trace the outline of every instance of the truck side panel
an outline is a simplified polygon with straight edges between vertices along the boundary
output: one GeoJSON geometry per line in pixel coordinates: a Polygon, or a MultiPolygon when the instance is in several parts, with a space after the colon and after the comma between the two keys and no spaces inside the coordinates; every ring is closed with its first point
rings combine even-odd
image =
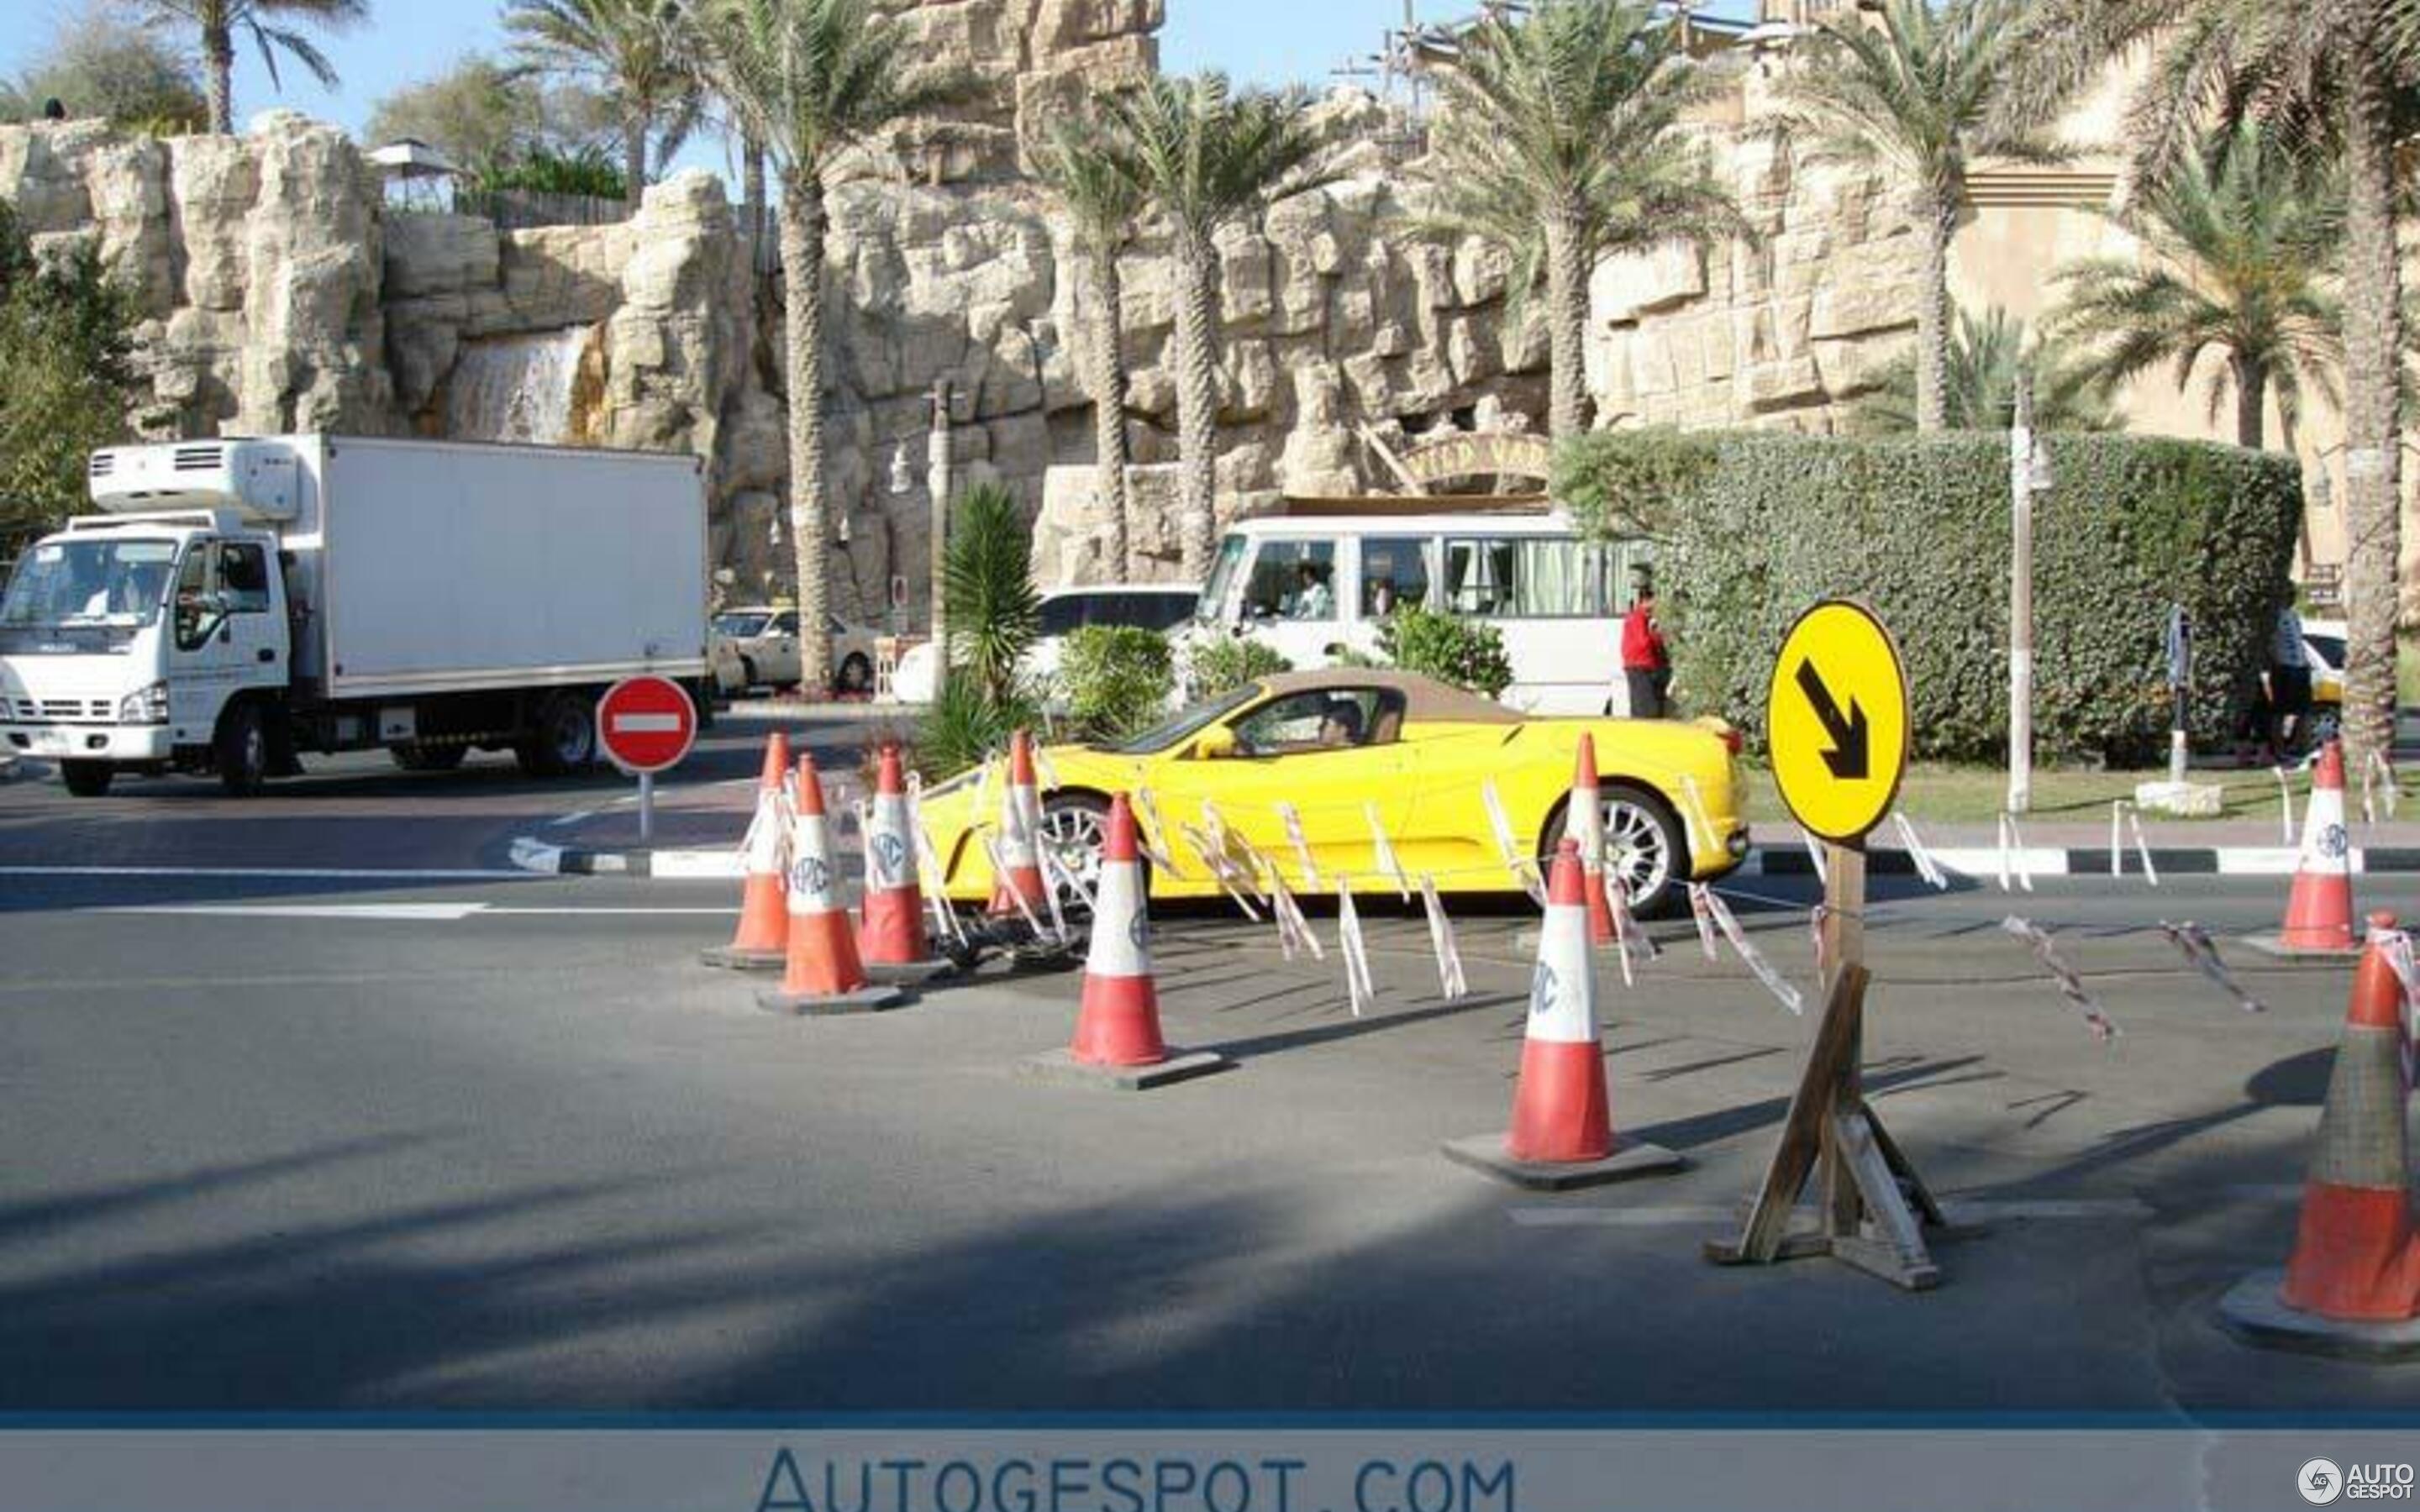
{"type": "Polygon", "coordinates": [[[703,673],[706,578],[703,483],[694,458],[573,451],[330,439],[320,481],[325,547],[321,582],[330,697],[382,697],[413,692],[602,682],[643,668],[683,678],[703,673]]]}

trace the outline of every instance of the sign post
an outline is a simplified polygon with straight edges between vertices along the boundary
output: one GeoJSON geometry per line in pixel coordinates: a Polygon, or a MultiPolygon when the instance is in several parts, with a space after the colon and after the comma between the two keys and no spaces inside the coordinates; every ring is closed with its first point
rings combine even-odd
{"type": "Polygon", "coordinates": [[[1784,801],[1807,833],[1826,843],[1824,1008],[1805,1071],[1741,1237],[1707,1245],[1707,1258],[1720,1264],[1762,1264],[1825,1254],[1913,1291],[1937,1286],[1940,1276],[1925,1244],[1924,1229],[1946,1227],[1941,1210],[1863,1097],[1861,1067],[1864,997],[1869,979],[1863,958],[1867,834],[1891,812],[1908,757],[1910,717],[1906,680],[1896,644],[1879,620],[1860,604],[1828,600],[1802,615],[1785,642],[1769,691],[1768,722],[1774,774],[1784,801]],[[1813,1227],[1793,1227],[1800,1196],[1820,1178],[1813,1227]]]}
{"type": "Polygon", "coordinates": [[[596,717],[599,745],[618,768],[640,778],[640,838],[643,843],[652,841],[654,829],[654,776],[682,762],[692,748],[697,732],[696,708],[687,690],[672,679],[644,674],[616,683],[599,701],[596,717]]]}

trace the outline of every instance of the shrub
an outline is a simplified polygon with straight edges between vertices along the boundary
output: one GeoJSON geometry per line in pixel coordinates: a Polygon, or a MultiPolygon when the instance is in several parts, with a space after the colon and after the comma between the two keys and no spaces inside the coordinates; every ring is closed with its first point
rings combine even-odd
{"type": "Polygon", "coordinates": [[[1494,700],[1513,681],[1512,670],[1500,630],[1494,625],[1408,605],[1398,609],[1380,626],[1381,646],[1391,664],[1402,671],[1422,674],[1494,700]]]}
{"type": "Polygon", "coordinates": [[[1249,638],[1221,636],[1206,640],[1195,647],[1188,660],[1187,695],[1194,700],[1213,698],[1263,677],[1294,670],[1292,662],[1272,648],[1249,638]]]}
{"type": "Polygon", "coordinates": [[[1163,717],[1174,687],[1172,657],[1167,640],[1157,631],[1133,626],[1087,625],[1071,632],[1064,640],[1058,677],[1071,718],[1088,737],[1117,740],[1145,729],[1163,717]]]}
{"type": "Polygon", "coordinates": [[[1020,693],[998,701],[961,671],[944,679],[921,720],[910,754],[911,764],[928,783],[939,782],[977,766],[988,754],[1004,748],[1016,727],[1037,728],[1041,719],[1038,709],[1020,693]]]}
{"type": "MultiPolygon", "coordinates": [[[[1897,637],[1911,682],[1916,753],[1936,759],[1997,760],[2005,750],[2008,720],[2009,515],[2007,438],[1994,433],[1847,440],[1728,432],[1594,434],[1567,444],[1559,459],[1557,492],[1596,528],[1629,529],[1634,518],[1658,532],[1662,602],[1680,683],[1695,707],[1730,717],[1761,743],[1773,658],[1793,618],[1819,598],[1854,595],[1873,605],[1897,637]]],[[[2301,512],[2299,472],[2292,459],[2211,444],[2117,436],[2061,435],[2047,440],[2057,485],[2036,507],[2036,730],[2040,753],[2052,758],[2140,759],[2165,742],[2164,626],[2169,603],[2183,603],[2197,631],[2193,727],[2205,737],[2229,731],[2256,693],[2276,607],[2287,599],[2301,512]]]]}

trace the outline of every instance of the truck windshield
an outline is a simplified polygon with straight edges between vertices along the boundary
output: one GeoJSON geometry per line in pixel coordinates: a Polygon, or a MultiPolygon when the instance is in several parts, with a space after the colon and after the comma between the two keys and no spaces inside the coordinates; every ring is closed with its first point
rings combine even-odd
{"type": "Polygon", "coordinates": [[[0,628],[22,629],[103,625],[128,627],[149,625],[158,619],[175,565],[178,544],[172,540],[114,537],[44,542],[25,555],[0,603],[0,628]]]}
{"type": "Polygon", "coordinates": [[[1203,621],[1214,621],[1222,610],[1249,544],[1239,534],[1230,534],[1222,540],[1218,554],[1195,607],[1195,617],[1203,621]]]}

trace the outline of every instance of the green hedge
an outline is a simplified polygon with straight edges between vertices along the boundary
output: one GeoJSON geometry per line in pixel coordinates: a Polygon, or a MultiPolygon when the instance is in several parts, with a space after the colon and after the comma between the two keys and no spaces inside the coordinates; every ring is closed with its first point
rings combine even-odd
{"type": "Polygon", "coordinates": [[[1088,737],[1105,740],[1124,739],[1166,718],[1174,686],[1171,648],[1159,631],[1135,626],[1086,625],[1068,633],[1063,645],[1058,679],[1071,718],[1088,737]]]}
{"type": "MultiPolygon", "coordinates": [[[[2007,741],[2010,514],[2008,440],[2000,433],[1864,440],[1652,430],[1596,434],[1566,445],[1559,458],[1557,491],[1593,529],[1652,534],[1678,687],[1689,711],[1727,716],[1761,742],[1772,660],[1795,616],[1825,596],[1854,596],[1872,604],[1897,637],[1911,679],[1916,754],[1948,760],[1998,760],[2007,741]]],[[[2287,600],[2302,508],[2299,467],[2289,458],[2218,445],[2122,436],[2059,435],[2047,440],[2056,485],[2036,508],[2037,752],[2048,759],[2137,762],[2164,748],[2167,720],[2164,640],[2167,605],[2182,601],[2197,629],[2193,723],[2197,739],[2226,736],[2257,697],[2275,609],[2287,600]]]]}

